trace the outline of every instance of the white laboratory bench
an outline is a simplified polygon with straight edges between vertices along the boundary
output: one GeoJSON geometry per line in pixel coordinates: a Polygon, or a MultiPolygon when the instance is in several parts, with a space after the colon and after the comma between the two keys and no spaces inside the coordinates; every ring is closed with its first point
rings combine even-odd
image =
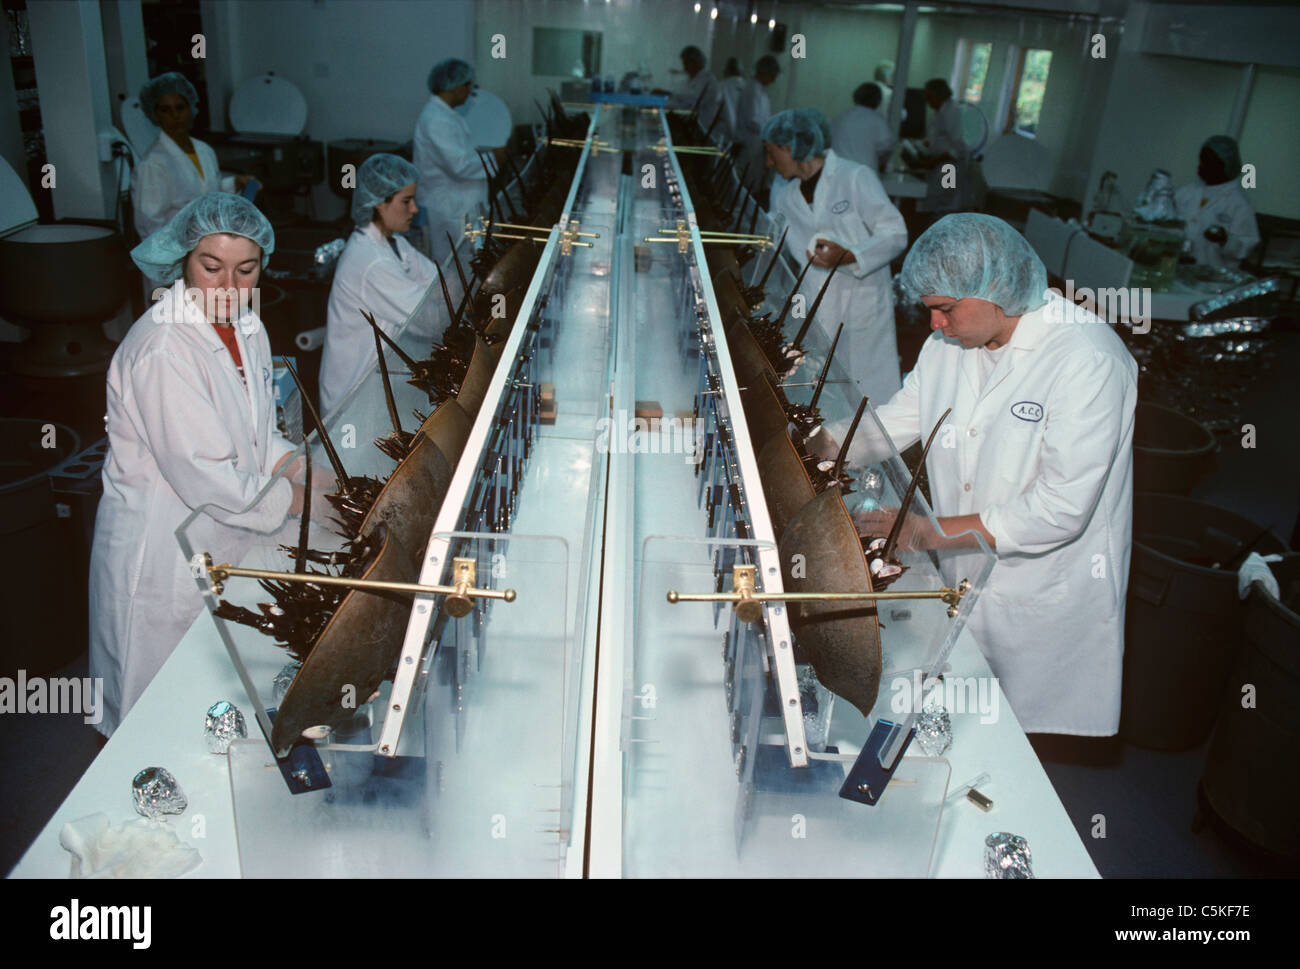
{"type": "MultiPolygon", "coordinates": [[[[162,766],[171,772],[189,798],[188,810],[167,822],[181,840],[197,849],[203,862],[188,878],[238,878],[241,874],[227,756],[208,753],[203,736],[204,714],[215,701],[228,698],[244,711],[253,737],[259,735],[241,687],[209,615],[201,614],[147,691],[12,871],[11,878],[57,878],[69,875],[71,855],[59,845],[62,825],[101,811],[114,823],[134,818],[131,778],[146,766],[162,766]],[[194,836],[201,819],[202,837],[194,836]]],[[[979,713],[952,715],[954,746],[945,756],[951,766],[951,790],[984,772],[991,776],[979,789],[995,802],[987,814],[962,796],[947,802],[939,829],[931,873],[942,878],[983,878],[983,838],[995,831],[1008,831],[1028,839],[1037,877],[1098,877],[1096,868],[1000,690],[997,721],[981,725],[979,713]]],[[[963,635],[951,657],[952,676],[989,677],[989,668],[968,634],[963,635]]],[[[801,871],[798,876],[816,876],[816,871],[801,871]]],[[[914,743],[908,754],[921,753],[914,743]]]]}
{"type": "MultiPolygon", "coordinates": [[[[134,817],[131,781],[139,770],[154,765],[170,770],[189,798],[186,812],[165,822],[203,857],[190,879],[313,872],[339,876],[426,873],[548,876],[895,875],[983,878],[984,838],[997,830],[1026,838],[1038,878],[1097,877],[1084,845],[969,633],[957,635],[946,673],[995,687],[997,717],[984,724],[978,712],[952,714],[954,745],[942,760],[926,758],[915,740],[891,787],[875,808],[844,800],[824,785],[810,794],[748,785],[766,754],[764,781],[800,784],[815,775],[782,764],[787,748],[767,740],[774,718],[753,703],[737,780],[723,667],[717,653],[731,615],[668,607],[667,588],[690,590],[713,578],[709,547],[764,544],[707,531],[693,471],[680,455],[605,455],[592,428],[609,407],[655,398],[669,415],[690,407],[697,367],[676,334],[691,333],[680,258],[668,248],[634,271],[632,247],[665,220],[661,196],[638,196],[617,152],[592,158],[580,207],[583,227],[601,232],[594,246],[552,266],[551,344],[537,381],[555,380],[561,413],[555,426],[539,428],[509,532],[497,538],[520,589],[518,602],[493,606],[479,640],[440,646],[430,666],[423,721],[411,712],[400,752],[427,767],[417,800],[366,807],[340,782],[337,803],[322,791],[288,794],[212,617],[201,613],[135,707],[11,873],[14,878],[67,876],[71,857],[58,843],[62,825],[101,811],[115,824],[134,817]],[[251,734],[236,757],[208,753],[203,734],[204,714],[219,699],[241,707],[251,734]],[[331,814],[346,820],[333,831],[335,855],[321,861],[297,819],[331,814]],[[987,814],[963,797],[941,799],[983,773],[980,790],[995,803],[987,814]],[[656,684],[662,702],[648,716],[632,691],[656,684]],[[789,805],[810,834],[788,834],[789,805]],[[498,840],[488,830],[509,816],[512,835],[498,840]],[[255,870],[240,867],[242,845],[255,870]]],[[[829,719],[827,739],[848,760],[864,737],[865,720],[845,702],[829,719]]],[[[356,404],[358,438],[384,432],[385,413],[374,385],[356,404]]],[[[265,694],[284,657],[264,643],[245,658],[254,683],[265,694]]],[[[918,612],[910,627],[889,616],[891,642],[931,643],[936,617],[918,612]]],[[[734,682],[737,695],[764,680],[750,651],[734,682]]],[[[646,146],[660,134],[642,120],[621,134],[646,146]]],[[[910,669],[905,648],[892,659],[886,642],[886,668],[910,669]]],[[[471,439],[494,418],[487,403],[471,439]]],[[[333,776],[352,773],[357,754],[333,776]]],[[[704,261],[696,234],[694,266],[704,261]]],[[[892,684],[887,673],[877,709],[892,684]]]]}

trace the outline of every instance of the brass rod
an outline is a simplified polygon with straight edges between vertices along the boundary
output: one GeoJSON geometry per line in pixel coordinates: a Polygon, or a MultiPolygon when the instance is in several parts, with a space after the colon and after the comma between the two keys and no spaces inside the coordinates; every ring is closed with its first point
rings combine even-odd
{"type": "Polygon", "coordinates": [[[737,593],[689,594],[670,590],[667,595],[669,603],[686,602],[737,602],[747,599],[763,602],[882,600],[921,599],[946,599],[960,595],[957,590],[944,587],[940,590],[907,592],[833,593],[764,593],[754,592],[744,596],[737,593]]]}
{"type": "MultiPolygon", "coordinates": [[[[456,586],[425,585],[377,580],[367,580],[316,574],[303,574],[239,568],[224,564],[208,566],[208,571],[214,582],[222,582],[229,577],[244,577],[318,585],[346,586],[352,588],[371,589],[422,594],[451,594],[459,592],[456,586]]],[[[512,603],[516,597],[515,590],[470,589],[462,594],[484,598],[500,599],[512,603]]]]}
{"type": "MultiPolygon", "coordinates": [[[[486,225],[489,221],[495,227],[501,227],[519,229],[547,233],[551,232],[551,227],[532,226],[515,224],[498,221],[494,221],[483,219],[481,221],[486,225]]],[[[575,235],[585,237],[598,238],[601,236],[597,233],[583,232],[576,232],[575,235]]]]}

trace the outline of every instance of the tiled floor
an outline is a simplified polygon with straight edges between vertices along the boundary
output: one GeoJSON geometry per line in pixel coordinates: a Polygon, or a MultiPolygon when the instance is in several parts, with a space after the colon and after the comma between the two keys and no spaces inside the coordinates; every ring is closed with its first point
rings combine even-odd
{"type": "MultiPolygon", "coordinates": [[[[1197,787],[1206,748],[1179,753],[1155,752],[1111,740],[1084,754],[1041,751],[1048,773],[1101,874],[1108,877],[1233,877],[1277,874],[1284,871],[1233,845],[1210,824],[1193,832],[1197,787]],[[1104,817],[1105,837],[1096,837],[1100,816],[1104,817]]],[[[1300,491],[1300,457],[1290,423],[1300,401],[1300,387],[1291,376],[1300,371],[1300,331],[1278,334],[1274,366],[1255,380],[1242,404],[1243,419],[1256,424],[1258,447],[1245,451],[1234,437],[1225,442],[1216,471],[1199,485],[1192,497],[1229,508],[1262,525],[1271,524],[1278,539],[1289,540],[1297,514],[1297,496],[1300,491]]],[[[6,794],[0,802],[0,871],[9,871],[96,754],[96,734],[78,715],[0,715],[0,772],[6,794]]],[[[77,380],[71,392],[59,386],[40,387],[5,377],[0,414],[60,420],[73,426],[90,441],[102,408],[102,383],[77,380]]],[[[59,675],[85,676],[86,659],[84,654],[59,675]]]]}

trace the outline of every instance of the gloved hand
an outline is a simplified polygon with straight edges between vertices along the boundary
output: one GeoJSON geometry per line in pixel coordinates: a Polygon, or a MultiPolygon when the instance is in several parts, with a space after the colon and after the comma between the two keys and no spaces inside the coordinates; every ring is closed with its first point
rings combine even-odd
{"type": "Polygon", "coordinates": [[[1276,554],[1265,556],[1252,552],[1246,558],[1237,573],[1239,598],[1247,599],[1252,583],[1259,582],[1264,589],[1276,599],[1280,599],[1280,588],[1267,563],[1282,561],[1282,556],[1276,554]]]}

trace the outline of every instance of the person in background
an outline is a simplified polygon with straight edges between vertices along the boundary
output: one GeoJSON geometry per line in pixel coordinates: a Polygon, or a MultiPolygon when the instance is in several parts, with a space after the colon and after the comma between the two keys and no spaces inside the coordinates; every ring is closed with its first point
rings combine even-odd
{"type": "Polygon", "coordinates": [[[832,137],[836,153],[880,172],[884,170],[897,141],[879,111],[881,96],[879,85],[869,82],[858,86],[853,93],[854,106],[837,116],[832,124],[832,137]]]}
{"type": "Polygon", "coordinates": [[[731,124],[731,140],[738,140],[737,128],[739,100],[746,86],[746,79],[743,75],[737,58],[729,57],[724,68],[724,76],[721,82],[722,95],[727,105],[726,112],[731,124]]]}
{"type": "Polygon", "coordinates": [[[921,166],[929,170],[926,196],[916,205],[919,212],[942,213],[956,211],[968,206],[974,188],[969,183],[968,147],[962,138],[960,112],[946,81],[936,78],[926,82],[924,89],[927,105],[934,112],[927,120],[927,150],[920,160],[921,166]],[[951,164],[956,171],[948,173],[944,167],[951,164]]]}
{"type": "Polygon", "coordinates": [[[835,359],[871,398],[884,401],[898,389],[900,381],[889,262],[906,248],[907,236],[903,219],[888,199],[874,170],[839,156],[828,147],[829,125],[819,110],[782,111],[765,123],[762,133],[768,165],[788,181],[773,189],[770,211],[785,218],[788,225],[787,246],[800,264],[812,256],[813,268],[806,274],[801,291],[809,308],[832,266],[843,261],[826,293],[815,320],[828,346],[840,322],[845,324],[835,359]]]}
{"type": "Polygon", "coordinates": [[[755,65],[754,75],[746,84],[737,104],[736,124],[737,139],[741,144],[741,153],[737,160],[737,171],[748,171],[746,178],[750,191],[757,195],[765,184],[767,170],[761,134],[763,126],[771,115],[769,96],[767,90],[781,73],[779,63],[775,57],[769,54],[759,58],[755,65]]]}
{"type": "Polygon", "coordinates": [[[727,101],[723,93],[722,86],[710,71],[706,69],[707,60],[704,54],[698,47],[691,45],[682,49],[680,56],[683,69],[688,76],[688,82],[681,91],[670,96],[666,107],[672,109],[695,110],[701,130],[710,131],[710,137],[715,141],[723,143],[731,140],[734,124],[729,114],[727,101]]]}
{"type": "Polygon", "coordinates": [[[874,70],[873,78],[881,93],[881,100],[876,109],[887,119],[893,95],[894,62],[886,60],[879,63],[874,70]]]}
{"type": "Polygon", "coordinates": [[[418,173],[417,203],[426,213],[426,230],[429,253],[435,263],[442,264],[450,254],[447,233],[458,242],[463,236],[465,218],[475,222],[488,208],[488,187],[485,169],[471,137],[467,121],[453,110],[468,101],[474,84],[474,68],[462,60],[451,58],[436,63],[426,81],[431,95],[417,120],[413,140],[413,160],[418,173]]]}
{"type": "MultiPolygon", "coordinates": [[[[417,335],[433,339],[445,329],[447,319],[441,292],[434,292],[417,318],[410,317],[438,284],[439,269],[400,235],[408,231],[418,207],[416,202],[418,171],[412,163],[392,154],[379,153],[369,157],[358,169],[351,210],[355,227],[335,271],[328,305],[327,332],[320,373],[320,394],[323,413],[331,413],[356,383],[377,366],[372,329],[360,311],[365,308],[388,335],[395,336],[410,326],[417,335]]],[[[460,285],[449,282],[449,289],[457,299],[460,285]]]]}
{"type": "Polygon", "coordinates": [[[240,196],[216,192],[198,197],[132,251],[132,259],[146,276],[171,286],[134,324],[112,358],[107,377],[107,427],[110,449],[103,471],[103,495],[98,507],[90,569],[90,675],[103,678],[105,711],[97,730],[110,737],[203,608],[203,599],[174,532],[194,510],[203,510],[187,532],[197,548],[221,557],[241,555],[256,533],[273,533],[304,506],[304,487],[284,478],[272,481],[295,449],[277,430],[270,347],[262,322],[247,305],[275,244],[272,226],[253,204],[240,196]]]}
{"type": "Polygon", "coordinates": [[[178,72],[170,72],[151,79],[140,89],[139,98],[145,115],[163,130],[133,170],[131,184],[135,227],[142,240],[165,225],[186,205],[203,194],[215,191],[242,192],[249,180],[248,175],[222,176],[215,153],[210,146],[190,134],[198,103],[197,93],[188,79],[178,72]]]}
{"type": "MultiPolygon", "coordinates": [[[[969,628],[1026,732],[1101,737],[1117,733],[1120,715],[1125,603],[1130,559],[1133,477],[1132,451],[1138,365],[1109,324],[1048,289],[1046,269],[1027,241],[1003,220],[974,212],[946,215],[920,236],[906,257],[899,278],[905,291],[930,309],[932,331],[901,390],[875,412],[898,451],[928,435],[950,407],[944,426],[952,445],[934,447],[926,460],[933,506],[942,534],[935,532],[928,517],[912,514],[902,527],[902,547],[945,549],[944,580],[969,577],[981,561],[965,554],[977,532],[997,557],[969,619],[969,628]]],[[[881,509],[854,514],[861,534],[888,535],[897,510],[881,509]]],[[[885,456],[856,438],[849,461],[867,465],[885,456]]],[[[835,450],[830,428],[816,447],[823,454],[835,450]]]]}
{"type": "Polygon", "coordinates": [[[1242,166],[1237,141],[1221,134],[1207,139],[1201,148],[1196,179],[1176,190],[1174,199],[1178,217],[1185,222],[1184,233],[1195,263],[1216,268],[1236,268],[1261,240],[1254,211],[1240,182],[1242,166]]]}

